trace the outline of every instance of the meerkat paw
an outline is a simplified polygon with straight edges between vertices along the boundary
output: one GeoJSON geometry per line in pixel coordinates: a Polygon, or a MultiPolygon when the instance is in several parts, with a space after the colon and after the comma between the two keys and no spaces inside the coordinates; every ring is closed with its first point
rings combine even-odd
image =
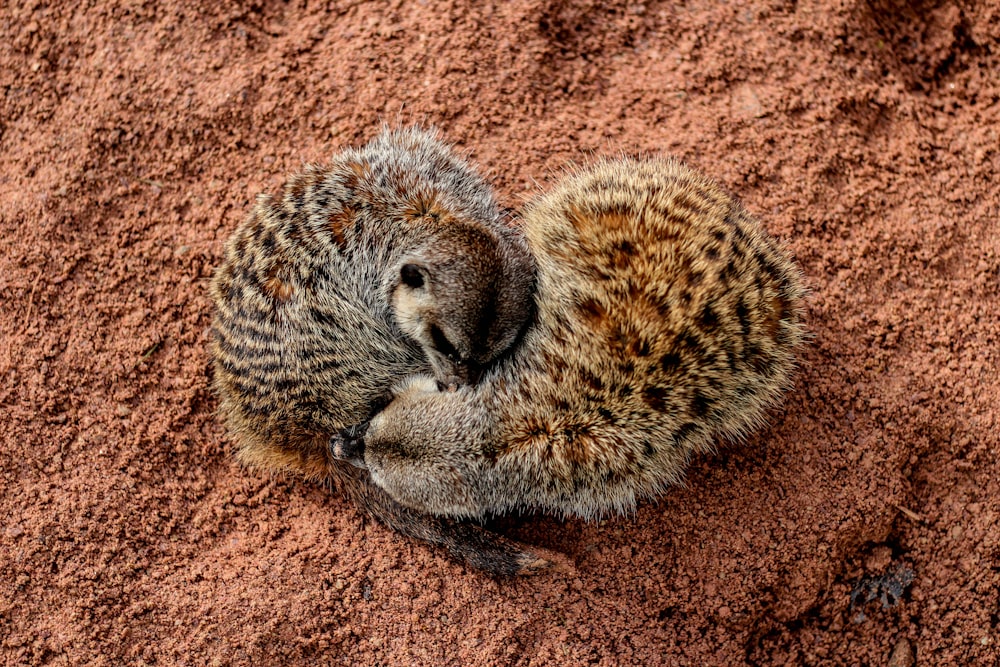
{"type": "Polygon", "coordinates": [[[364,458],[364,435],[369,427],[367,422],[342,429],[330,438],[329,448],[333,458],[347,462],[360,469],[366,469],[364,458]]]}

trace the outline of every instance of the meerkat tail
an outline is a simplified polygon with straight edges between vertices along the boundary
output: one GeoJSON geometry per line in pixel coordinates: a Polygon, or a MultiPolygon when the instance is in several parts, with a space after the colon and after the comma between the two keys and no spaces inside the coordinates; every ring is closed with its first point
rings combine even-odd
{"type": "Polygon", "coordinates": [[[370,515],[392,530],[413,539],[444,548],[452,559],[498,578],[535,574],[550,567],[552,562],[523,545],[479,526],[452,519],[436,517],[411,510],[393,501],[387,494],[368,479],[367,472],[347,464],[334,464],[334,480],[338,487],[370,515]]]}

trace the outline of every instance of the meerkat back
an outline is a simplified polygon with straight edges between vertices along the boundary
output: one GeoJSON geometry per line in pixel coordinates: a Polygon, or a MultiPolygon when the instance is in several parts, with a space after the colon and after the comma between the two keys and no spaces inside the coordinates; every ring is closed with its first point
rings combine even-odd
{"type": "Polygon", "coordinates": [[[575,372],[596,374],[602,383],[619,388],[591,394],[615,405],[632,405],[642,414],[670,413],[674,420],[670,427],[681,432],[696,430],[736,437],[762,422],[763,412],[788,388],[794,365],[794,351],[802,341],[801,302],[804,292],[799,271],[790,256],[739,201],[707,177],[672,159],[606,160],[568,178],[525,211],[524,230],[540,267],[537,291],[539,325],[534,333],[552,366],[561,366],[554,353],[572,350],[575,372]]]}
{"type": "Polygon", "coordinates": [[[766,412],[791,384],[795,350],[803,339],[801,274],[790,257],[736,199],[709,178],[671,159],[606,160],[566,179],[524,212],[524,228],[538,265],[538,323],[531,332],[536,357],[548,371],[541,381],[527,382],[527,399],[506,403],[503,434],[515,470],[543,470],[554,483],[526,498],[526,503],[584,516],[631,510],[637,498],[648,497],[679,481],[692,454],[710,448],[721,438],[738,439],[763,423],[766,412]],[[523,446],[537,441],[538,426],[553,434],[544,448],[523,446]]]}

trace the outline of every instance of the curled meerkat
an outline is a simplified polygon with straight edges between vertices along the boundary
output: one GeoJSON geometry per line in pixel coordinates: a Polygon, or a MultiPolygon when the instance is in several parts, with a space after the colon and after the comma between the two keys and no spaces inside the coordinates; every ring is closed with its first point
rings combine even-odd
{"type": "Polygon", "coordinates": [[[716,183],[671,159],[609,159],[572,175],[525,208],[522,225],[537,266],[535,315],[517,346],[474,385],[443,393],[429,378],[410,378],[362,433],[341,433],[330,442],[335,455],[362,463],[376,484],[404,506],[447,517],[478,517],[524,509],[587,517],[626,511],[680,479],[691,455],[709,449],[716,437],[739,438],[756,426],[790,383],[794,349],[803,341],[801,276],[792,259],[745,209],[716,183]]]}
{"type": "Polygon", "coordinates": [[[431,133],[411,128],[384,132],[362,148],[344,150],[324,166],[310,166],[289,180],[280,199],[260,195],[251,214],[231,237],[210,289],[216,307],[211,347],[221,416],[235,440],[239,460],[268,470],[296,472],[311,478],[332,479],[371,513],[400,532],[443,545],[465,560],[494,559],[485,565],[499,571],[514,571],[537,563],[537,557],[475,527],[424,516],[395,504],[363,474],[330,456],[330,435],[366,420],[387,401],[392,385],[408,375],[431,372],[442,386],[453,388],[472,379],[511,345],[531,315],[534,266],[522,237],[504,224],[502,212],[486,182],[431,133]]]}

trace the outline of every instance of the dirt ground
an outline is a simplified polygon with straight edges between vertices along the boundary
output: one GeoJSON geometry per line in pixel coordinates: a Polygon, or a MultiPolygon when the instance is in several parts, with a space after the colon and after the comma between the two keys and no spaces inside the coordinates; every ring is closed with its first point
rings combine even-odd
{"type": "Polygon", "coordinates": [[[704,0],[607,5],[585,1],[200,2],[93,2],[0,4],[0,361],[0,658],[4,664],[892,665],[1000,665],[1000,10],[999,0],[704,0]],[[740,196],[795,253],[810,283],[808,322],[812,335],[795,388],[765,431],[695,462],[684,485],[627,517],[593,524],[535,516],[502,519],[499,530],[569,556],[576,570],[496,582],[369,522],[324,486],[241,470],[215,417],[206,344],[211,312],[206,286],[225,240],[260,191],[276,191],[288,173],[372,136],[383,121],[432,123],[474,157],[514,209],[570,161],[622,150],[670,152],[714,175],[740,196]]]}

